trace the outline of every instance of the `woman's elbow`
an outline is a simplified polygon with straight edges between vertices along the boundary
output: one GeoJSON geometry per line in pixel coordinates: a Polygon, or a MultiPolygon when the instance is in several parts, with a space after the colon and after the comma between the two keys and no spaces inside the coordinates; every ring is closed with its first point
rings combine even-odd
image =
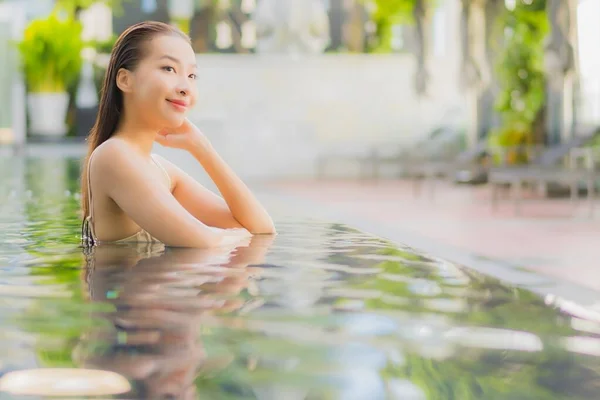
{"type": "Polygon", "coordinates": [[[253,229],[249,229],[249,232],[253,234],[254,235],[276,235],[277,233],[276,229],[273,223],[267,223],[267,224],[256,226],[258,227],[253,227],[253,229]]]}

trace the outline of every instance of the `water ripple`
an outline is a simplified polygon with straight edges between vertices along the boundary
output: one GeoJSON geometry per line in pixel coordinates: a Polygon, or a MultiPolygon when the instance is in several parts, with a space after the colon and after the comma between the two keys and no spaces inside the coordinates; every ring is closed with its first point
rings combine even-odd
{"type": "MultiPolygon", "coordinates": [[[[99,392],[98,379],[108,371],[129,381],[127,398],[300,399],[461,399],[595,399],[600,389],[600,330],[596,313],[549,296],[543,299],[526,289],[510,287],[459,266],[337,223],[299,216],[291,212],[276,216],[278,237],[255,237],[248,246],[227,250],[166,249],[162,246],[101,246],[86,254],[79,246],[79,160],[10,159],[11,170],[0,169],[0,264],[0,389],[15,387],[14,370],[30,381],[58,368],[62,373],[54,376],[58,388],[72,388],[80,398],[99,392]]],[[[50,385],[43,394],[52,395],[50,385]]]]}

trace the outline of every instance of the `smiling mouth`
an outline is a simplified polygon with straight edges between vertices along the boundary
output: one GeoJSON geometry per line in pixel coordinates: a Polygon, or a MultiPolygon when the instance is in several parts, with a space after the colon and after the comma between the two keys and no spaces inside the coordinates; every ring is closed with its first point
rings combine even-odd
{"type": "Polygon", "coordinates": [[[187,108],[187,104],[183,102],[171,100],[166,99],[172,105],[179,110],[186,110],[187,108]]]}

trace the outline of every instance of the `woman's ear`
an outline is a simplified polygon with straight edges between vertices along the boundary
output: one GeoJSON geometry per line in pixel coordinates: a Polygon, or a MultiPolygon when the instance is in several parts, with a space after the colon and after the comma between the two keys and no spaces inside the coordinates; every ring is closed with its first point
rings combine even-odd
{"type": "Polygon", "coordinates": [[[118,70],[116,77],[116,84],[117,86],[122,92],[127,93],[131,91],[132,81],[131,72],[124,68],[122,68],[118,70]]]}

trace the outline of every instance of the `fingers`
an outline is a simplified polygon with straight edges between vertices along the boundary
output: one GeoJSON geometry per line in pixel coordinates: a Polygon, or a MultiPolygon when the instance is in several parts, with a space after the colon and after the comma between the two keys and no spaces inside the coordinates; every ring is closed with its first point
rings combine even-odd
{"type": "Polygon", "coordinates": [[[155,136],[155,141],[160,144],[167,147],[180,148],[185,148],[187,139],[184,135],[178,134],[168,133],[162,134],[160,133],[155,136]]]}
{"type": "Polygon", "coordinates": [[[160,144],[163,145],[165,145],[167,141],[167,137],[166,136],[159,133],[155,137],[155,141],[160,144]]]}
{"type": "Polygon", "coordinates": [[[156,135],[155,140],[157,142],[162,145],[167,146],[172,145],[174,141],[175,137],[171,134],[165,133],[160,133],[156,135]]]}

